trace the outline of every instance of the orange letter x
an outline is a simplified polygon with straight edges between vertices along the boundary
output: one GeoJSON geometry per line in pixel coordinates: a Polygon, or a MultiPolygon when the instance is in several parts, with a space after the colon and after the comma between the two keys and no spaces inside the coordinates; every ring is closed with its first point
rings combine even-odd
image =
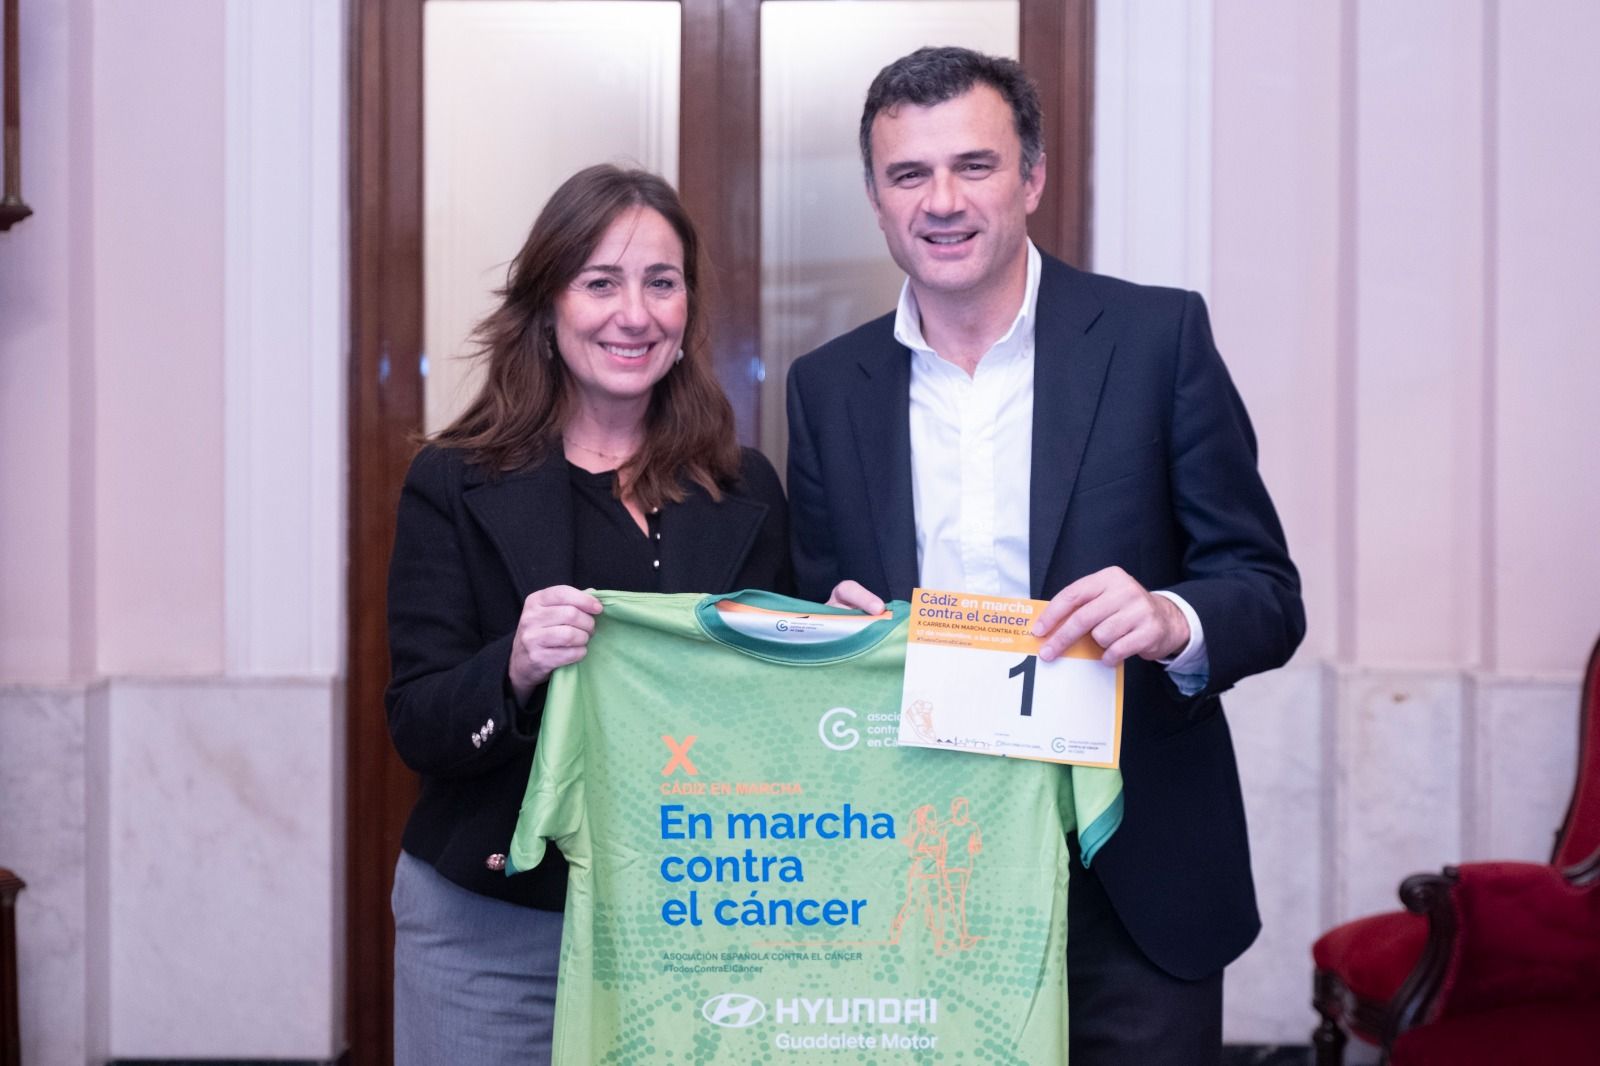
{"type": "Polygon", "coordinates": [[[670,735],[662,735],[662,739],[673,754],[662,771],[662,776],[669,776],[680,766],[691,776],[697,775],[698,771],[695,765],[688,757],[688,751],[697,740],[697,736],[693,735],[687,736],[681,746],[670,735]]]}

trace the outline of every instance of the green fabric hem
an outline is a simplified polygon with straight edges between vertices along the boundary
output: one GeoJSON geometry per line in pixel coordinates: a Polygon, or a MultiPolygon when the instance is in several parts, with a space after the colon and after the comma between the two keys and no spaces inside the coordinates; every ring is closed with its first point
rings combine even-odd
{"type": "Polygon", "coordinates": [[[870,623],[857,633],[824,643],[790,644],[743,633],[724,622],[716,609],[716,603],[728,600],[759,609],[796,614],[841,616],[858,615],[854,610],[829,606],[760,590],[745,590],[725,595],[708,595],[695,606],[695,618],[703,633],[710,639],[745,654],[768,661],[792,665],[818,665],[840,662],[867,652],[883,641],[909,616],[909,602],[893,600],[885,606],[891,617],[870,623]]]}
{"type": "Polygon", "coordinates": [[[1123,797],[1120,790],[1107,809],[1088,826],[1079,829],[1079,841],[1083,866],[1087,869],[1099,850],[1114,833],[1119,826],[1123,816],[1123,797]]]}

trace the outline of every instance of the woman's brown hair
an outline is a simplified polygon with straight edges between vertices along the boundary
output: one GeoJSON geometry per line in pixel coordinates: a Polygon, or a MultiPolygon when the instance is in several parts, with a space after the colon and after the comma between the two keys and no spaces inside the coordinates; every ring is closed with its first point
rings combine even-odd
{"type": "Polygon", "coordinates": [[[646,509],[685,498],[684,480],[699,484],[715,499],[736,480],[741,465],[732,409],[709,366],[700,283],[700,249],[696,231],[672,187],[659,176],[641,170],[599,164],[577,172],[557,189],[535,220],[523,246],[510,265],[505,287],[496,293],[501,303],[474,329],[475,355],[486,363],[486,378],[477,396],[456,420],[430,438],[436,445],[464,449],[470,460],[496,475],[518,470],[561,451],[561,432],[572,408],[572,376],[555,347],[555,299],[582,270],[610,224],[630,207],[646,207],[662,215],[682,241],[688,309],[683,345],[684,357],[652,388],[641,449],[618,470],[618,494],[630,496],[646,509]]]}

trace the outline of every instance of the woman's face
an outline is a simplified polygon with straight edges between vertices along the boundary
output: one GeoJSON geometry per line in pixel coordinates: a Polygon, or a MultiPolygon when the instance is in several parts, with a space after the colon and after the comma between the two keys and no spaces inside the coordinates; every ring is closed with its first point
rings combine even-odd
{"type": "Polygon", "coordinates": [[[593,411],[638,405],[640,418],[652,387],[670,370],[682,343],[688,315],[688,301],[681,240],[666,219],[652,208],[636,206],[620,214],[607,228],[585,265],[557,298],[555,306],[555,334],[560,356],[574,378],[580,404],[593,411]]]}

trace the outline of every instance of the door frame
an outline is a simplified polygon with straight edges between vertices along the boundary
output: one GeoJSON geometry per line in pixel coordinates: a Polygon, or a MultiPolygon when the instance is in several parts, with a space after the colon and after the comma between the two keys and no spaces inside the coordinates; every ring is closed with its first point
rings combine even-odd
{"type": "MultiPolygon", "coordinates": [[[[400,487],[423,427],[423,0],[353,0],[350,96],[350,231],[349,500],[347,604],[346,781],[347,1028],[350,1066],[388,1066],[392,1059],[392,922],[388,896],[404,822],[416,794],[415,778],[392,751],[381,706],[388,675],[385,586],[400,487]]],[[[742,441],[760,439],[759,383],[752,370],[760,350],[760,165],[759,0],[661,0],[682,3],[679,194],[700,231],[710,269],[713,361],[734,408],[742,441]]],[[[1093,0],[1020,0],[1021,61],[1040,89],[1046,118],[1045,145],[1051,167],[1044,200],[1030,221],[1030,234],[1041,248],[1081,267],[1088,253],[1093,63],[1093,0]]]]}

